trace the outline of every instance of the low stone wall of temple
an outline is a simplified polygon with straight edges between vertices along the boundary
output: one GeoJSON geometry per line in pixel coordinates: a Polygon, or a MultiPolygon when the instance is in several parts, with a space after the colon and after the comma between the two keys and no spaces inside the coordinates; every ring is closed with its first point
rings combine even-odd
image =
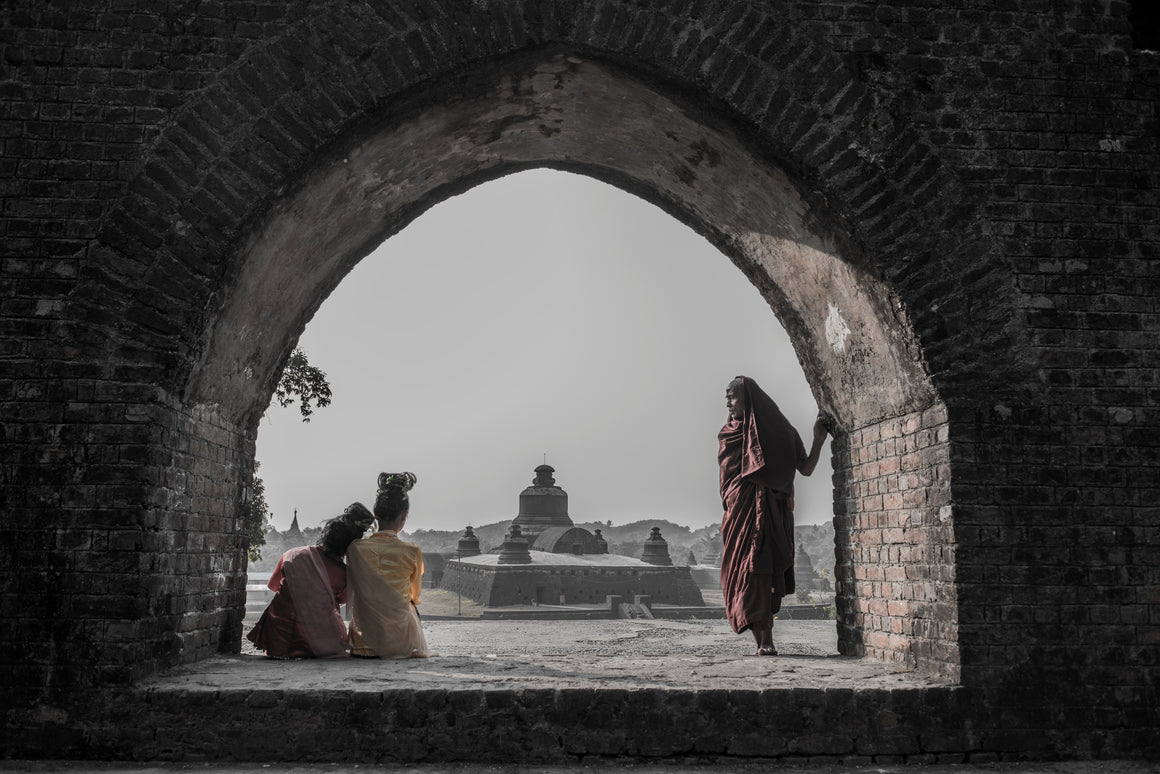
{"type": "Polygon", "coordinates": [[[489,600],[492,595],[492,586],[496,575],[479,566],[454,561],[446,562],[440,588],[456,593],[475,601],[489,600]]]}
{"type": "Polygon", "coordinates": [[[590,567],[568,566],[554,567],[513,565],[482,568],[464,562],[448,561],[445,567],[441,588],[459,593],[490,607],[538,604],[603,604],[608,596],[619,596],[630,599],[638,595],[648,595],[654,603],[688,606],[704,605],[704,600],[687,567],[590,567]]]}

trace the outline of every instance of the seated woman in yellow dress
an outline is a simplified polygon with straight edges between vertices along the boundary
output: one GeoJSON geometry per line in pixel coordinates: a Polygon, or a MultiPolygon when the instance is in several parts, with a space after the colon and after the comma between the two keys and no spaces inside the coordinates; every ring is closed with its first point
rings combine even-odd
{"type": "Polygon", "coordinates": [[[430,655],[417,611],[420,599],[423,556],[419,546],[398,538],[409,513],[408,491],[415,485],[416,477],[410,473],[393,474],[381,473],[378,480],[379,489],[373,511],[379,525],[378,531],[370,537],[351,544],[347,553],[347,602],[351,617],[349,630],[353,656],[396,658],[425,657],[430,655]]]}

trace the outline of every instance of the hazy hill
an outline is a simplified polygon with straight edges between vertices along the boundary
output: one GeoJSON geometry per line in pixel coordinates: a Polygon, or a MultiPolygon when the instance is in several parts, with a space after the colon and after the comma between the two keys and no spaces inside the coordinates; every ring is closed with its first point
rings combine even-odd
{"type": "MultiPolygon", "coordinates": [[[[456,553],[458,541],[463,536],[463,530],[432,530],[421,529],[405,532],[404,537],[420,546],[425,553],[439,553],[452,556],[456,553]]],[[[499,548],[512,521],[508,520],[480,526],[473,526],[474,533],[479,540],[481,552],[486,553],[499,548]]]]}
{"type": "MultiPolygon", "coordinates": [[[[599,528],[612,553],[638,558],[653,527],[659,527],[675,564],[684,564],[691,550],[699,563],[709,551],[709,541],[720,531],[717,524],[694,529],[663,519],[645,519],[622,525],[613,525],[606,522],[583,522],[576,525],[592,532],[599,528]]],[[[832,522],[819,525],[796,526],[795,536],[800,549],[808,554],[816,570],[826,570],[832,579],[834,560],[834,534],[832,522]]],[[[320,528],[308,528],[295,535],[270,530],[266,533],[267,545],[262,548],[263,560],[249,565],[250,571],[272,571],[283,551],[290,548],[315,542],[320,534],[320,528]]],[[[403,538],[416,543],[428,554],[441,554],[447,557],[454,557],[463,530],[420,530],[404,533],[403,538]]],[[[483,553],[498,551],[510,525],[510,519],[473,527],[483,553]]]]}
{"type": "MultiPolygon", "coordinates": [[[[598,528],[609,545],[609,552],[638,558],[653,527],[659,527],[675,563],[684,564],[690,549],[699,562],[709,552],[709,540],[719,532],[717,524],[694,529],[663,519],[646,519],[623,525],[612,525],[606,522],[582,522],[575,525],[593,532],[598,528]]],[[[834,536],[832,524],[798,526],[794,532],[800,548],[806,552],[817,570],[826,569],[832,575],[834,560],[834,536]]],[[[427,553],[438,553],[453,557],[463,531],[417,530],[405,535],[406,539],[416,543],[427,553]]],[[[479,539],[482,552],[498,551],[510,525],[510,519],[472,528],[479,539]]]]}

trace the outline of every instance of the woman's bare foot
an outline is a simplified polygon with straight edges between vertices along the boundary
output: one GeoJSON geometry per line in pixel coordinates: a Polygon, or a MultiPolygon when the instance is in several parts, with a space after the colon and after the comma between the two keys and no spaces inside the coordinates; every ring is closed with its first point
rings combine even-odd
{"type": "Polygon", "coordinates": [[[767,645],[759,646],[755,655],[762,656],[774,656],[778,655],[776,648],[771,644],[767,645]]]}

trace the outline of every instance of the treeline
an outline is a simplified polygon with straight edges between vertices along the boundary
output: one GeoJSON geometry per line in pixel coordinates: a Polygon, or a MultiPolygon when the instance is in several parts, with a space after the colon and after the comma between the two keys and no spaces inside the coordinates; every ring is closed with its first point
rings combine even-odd
{"type": "MultiPolygon", "coordinates": [[[[685,564],[691,551],[697,563],[702,563],[711,552],[710,540],[719,534],[719,526],[715,524],[695,529],[663,519],[647,519],[621,525],[613,525],[607,522],[580,522],[575,525],[594,533],[598,528],[608,544],[610,553],[639,558],[653,527],[658,527],[669,548],[669,553],[675,563],[685,564]]],[[[834,559],[834,534],[832,522],[818,525],[805,525],[796,527],[795,536],[800,549],[807,553],[816,570],[827,570],[832,578],[834,559]]],[[[427,553],[437,553],[453,557],[464,530],[417,530],[406,535],[407,539],[418,544],[427,553]]],[[[511,524],[510,519],[480,526],[473,526],[473,531],[480,542],[480,549],[484,553],[498,550],[511,524]]]]}
{"type": "MultiPolygon", "coordinates": [[[[710,542],[720,532],[717,524],[694,529],[663,519],[647,519],[621,525],[613,525],[607,522],[582,522],[575,525],[594,533],[598,528],[608,544],[610,553],[638,558],[653,527],[659,527],[668,545],[670,555],[676,564],[687,564],[691,552],[696,563],[702,563],[712,551],[710,542]]],[[[834,559],[834,532],[831,522],[818,525],[798,525],[794,531],[799,550],[806,552],[816,571],[827,571],[832,579],[834,559]]],[[[259,572],[272,571],[282,553],[291,548],[316,542],[322,530],[319,526],[296,531],[267,530],[261,561],[250,563],[249,570],[259,572]]],[[[405,533],[403,537],[419,545],[425,553],[454,557],[463,530],[439,530],[421,529],[405,533]]],[[[498,551],[511,524],[510,519],[473,527],[483,553],[498,551]]]]}

